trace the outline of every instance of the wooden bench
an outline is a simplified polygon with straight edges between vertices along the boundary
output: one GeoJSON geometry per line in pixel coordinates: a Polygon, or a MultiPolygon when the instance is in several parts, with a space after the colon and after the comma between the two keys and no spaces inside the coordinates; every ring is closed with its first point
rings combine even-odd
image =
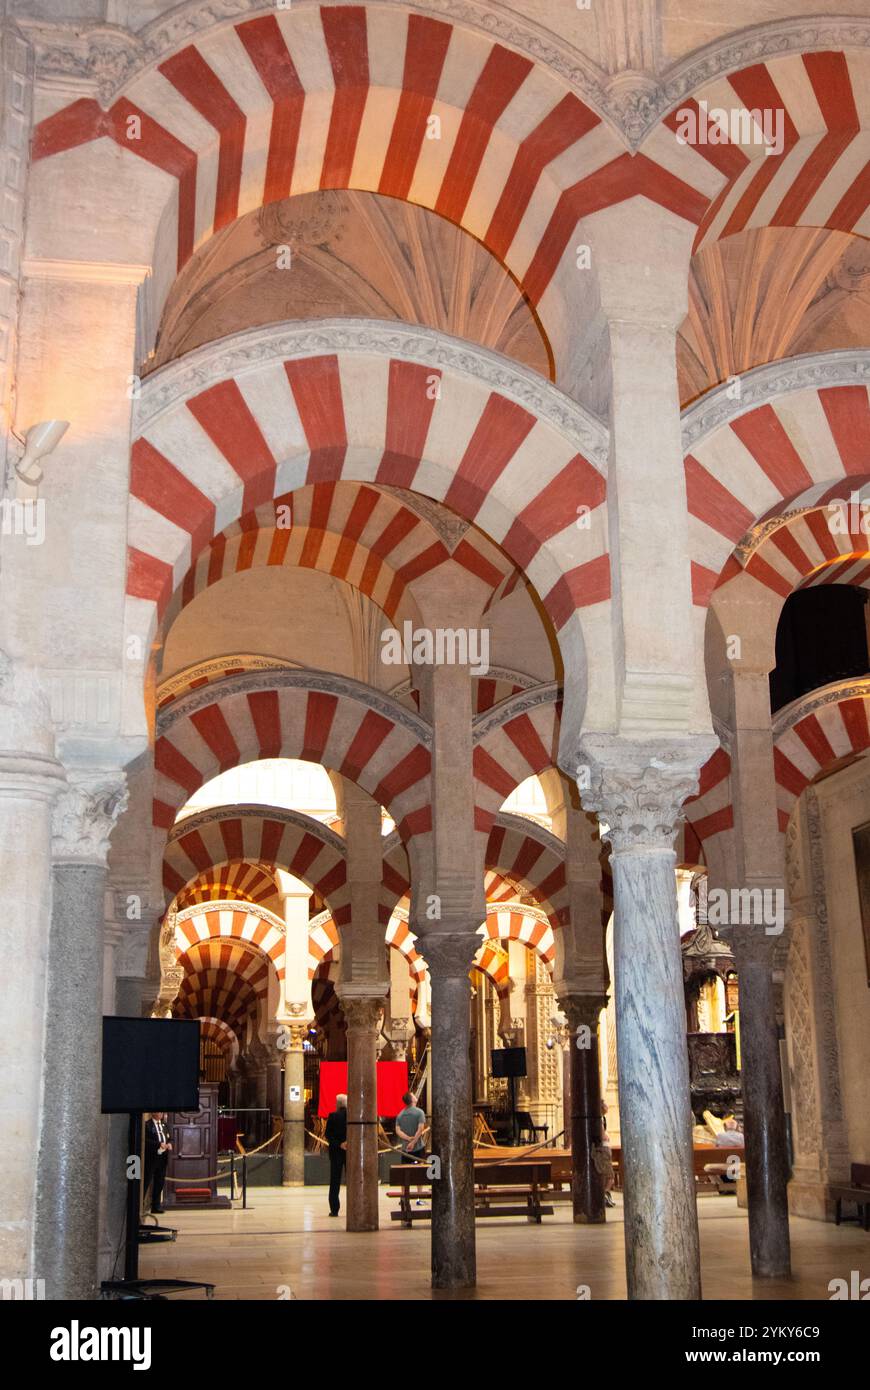
{"type": "Polygon", "coordinates": [[[829,1185],[830,1196],[835,1200],[835,1224],[840,1226],[842,1218],[842,1202],[855,1202],[857,1209],[856,1219],[862,1224],[864,1232],[870,1231],[870,1165],[853,1163],[850,1168],[851,1184],[829,1185]]]}
{"type": "MultiPolygon", "coordinates": [[[[550,1165],[545,1161],[524,1163],[476,1163],[474,1167],[475,1217],[524,1216],[540,1225],[542,1216],[553,1214],[553,1206],[541,1203],[541,1195],[550,1195],[550,1165]],[[525,1199],[521,1206],[516,1200],[521,1197],[525,1199]]],[[[431,1219],[431,1206],[419,1208],[412,1207],[412,1196],[423,1194],[431,1200],[431,1189],[434,1179],[428,1176],[428,1164],[403,1164],[391,1168],[390,1175],[393,1187],[386,1195],[400,1198],[399,1209],[391,1213],[391,1219],[401,1222],[404,1227],[411,1227],[414,1221],[431,1219]]]]}

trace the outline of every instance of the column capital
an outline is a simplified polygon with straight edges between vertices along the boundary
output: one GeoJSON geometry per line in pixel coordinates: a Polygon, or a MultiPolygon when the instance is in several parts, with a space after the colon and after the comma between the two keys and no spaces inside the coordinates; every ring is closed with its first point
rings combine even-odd
{"type": "Polygon", "coordinates": [[[684,801],[697,791],[699,771],[719,745],[713,733],[654,741],[630,740],[610,735],[587,734],[581,739],[575,772],[584,807],[598,814],[603,838],[609,839],[614,855],[672,848],[684,801]]]}
{"type": "Polygon", "coordinates": [[[483,941],[477,932],[447,932],[432,931],[418,937],[417,946],[426,959],[431,974],[435,979],[467,977],[476,954],[483,941]]]}
{"type": "Polygon", "coordinates": [[[601,1011],[606,1007],[608,996],[604,994],[569,994],[558,999],[560,1008],[567,1018],[570,1031],[572,1035],[584,1025],[594,1031],[598,1026],[601,1011]]]}
{"type": "Polygon", "coordinates": [[[728,943],[732,950],[739,977],[740,970],[751,965],[765,966],[772,972],[780,963],[778,957],[782,951],[784,943],[784,931],[768,932],[762,924],[734,926],[727,925],[716,927],[720,938],[728,943]]]}
{"type": "Polygon", "coordinates": [[[294,1052],[302,1052],[303,1044],[308,1034],[310,1025],[306,1022],[291,1021],[284,1019],[280,1021],[277,1047],[281,1053],[294,1052]]]}
{"type": "Polygon", "coordinates": [[[52,848],[54,862],[105,866],[111,833],[120,816],[126,808],[129,796],[124,772],[116,769],[76,770],[69,771],[68,781],[53,809],[52,848]]]}
{"type": "Polygon", "coordinates": [[[347,1025],[348,1031],[366,1031],[377,1033],[384,1007],[384,998],[356,995],[339,992],[338,997],[347,1025]]]}

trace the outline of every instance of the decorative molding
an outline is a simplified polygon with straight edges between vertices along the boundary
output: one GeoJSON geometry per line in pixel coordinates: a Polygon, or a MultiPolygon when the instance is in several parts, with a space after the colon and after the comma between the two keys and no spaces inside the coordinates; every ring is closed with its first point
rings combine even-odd
{"type": "Polygon", "coordinates": [[[119,818],[127,807],[129,798],[125,774],[114,770],[87,772],[69,770],[67,783],[54,806],[52,814],[52,857],[55,864],[88,864],[102,867],[106,864],[111,834],[119,818]]]}
{"type": "Polygon", "coordinates": [[[566,843],[556,835],[538,822],[514,813],[500,811],[496,816],[494,825],[511,829],[523,834],[543,845],[547,849],[558,857],[565,858],[566,854],[566,843]]]}
{"type": "Polygon", "coordinates": [[[501,727],[514,718],[533,709],[546,705],[555,705],[562,697],[562,689],[557,683],[551,682],[534,686],[509,697],[475,717],[472,724],[473,743],[478,744],[494,730],[501,727]]]}
{"type": "Polygon", "coordinates": [[[744,570],[750,559],[764,544],[771,535],[800,517],[817,510],[817,503],[789,509],[752,527],[736,545],[733,554],[744,570]]]}
{"type": "Polygon", "coordinates": [[[143,382],[140,397],[134,402],[133,435],[145,434],[164,413],[221,380],[246,374],[264,364],[326,354],[378,355],[402,361],[430,364],[476,381],[510,399],[558,431],[605,476],[610,442],[606,425],[537,373],[489,350],[444,333],[401,322],[337,318],[255,328],[206,345],[157,370],[143,382]]]}
{"type": "Polygon", "coordinates": [[[409,510],[415,513],[427,522],[437,534],[451,555],[470,528],[472,523],[453,513],[439,503],[420,494],[413,493],[405,489],[388,485],[378,484],[377,490],[392,495],[409,510]]]}
{"type": "Polygon", "coordinates": [[[698,89],[730,73],[793,53],[850,49],[870,48],[870,20],[862,17],[827,17],[819,19],[795,18],[762,24],[723,37],[679,60],[663,73],[655,92],[630,104],[623,118],[623,128],[635,130],[635,123],[645,122],[644,136],[649,133],[658,120],[698,89]]]}
{"type": "Polygon", "coordinates": [[[870,676],[865,677],[848,678],[811,692],[786,705],[776,713],[772,720],[772,730],[775,741],[804,718],[822,708],[852,698],[870,698],[870,676]]]}
{"type": "Polygon", "coordinates": [[[182,695],[170,706],[157,714],[157,736],[164,736],[178,723],[201,709],[233,695],[257,693],[268,690],[295,689],[324,692],[349,699],[381,714],[414,735],[423,746],[431,749],[433,736],[432,728],[423,718],[379,692],[351,678],[307,669],[249,673],[221,678],[208,686],[182,695]]]}
{"type": "Polygon", "coordinates": [[[245,816],[262,817],[296,827],[320,839],[343,857],[347,856],[346,840],[321,821],[305,813],[265,804],[253,803],[240,803],[212,808],[186,816],[174,825],[166,841],[167,849],[191,832],[196,832],[209,825],[245,816]]]}
{"type": "Polygon", "coordinates": [[[299,663],[277,657],[249,654],[238,654],[234,653],[209,659],[184,668],[158,684],[156,694],[158,705],[175,695],[178,691],[188,689],[194,680],[200,681],[204,678],[210,681],[215,676],[222,677],[228,668],[240,666],[246,671],[288,669],[300,669],[299,663]]]}
{"type": "MultiPolygon", "coordinates": [[[[380,1030],[381,1021],[385,1008],[385,996],[373,996],[370,992],[364,995],[355,995],[349,985],[336,991],[349,1033],[360,1032],[377,1034],[380,1030]]],[[[367,982],[366,989],[371,989],[367,982]]]]}
{"type": "MultiPolygon", "coordinates": [[[[819,1041],[820,1059],[824,1072],[821,1089],[821,1107],[825,1121],[842,1122],[843,1118],[835,987],[832,968],[821,813],[816,792],[810,787],[805,796],[805,810],[813,897],[815,904],[815,930],[808,942],[808,947],[814,958],[814,1015],[820,1035],[819,1041]]],[[[829,1143],[836,1137],[826,1134],[829,1143]]]]}
{"type": "MultiPolygon", "coordinates": [[[[211,901],[197,904],[172,914],[179,923],[210,913],[225,911],[234,913],[243,912],[247,915],[256,917],[272,926],[282,935],[286,935],[286,925],[282,919],[268,909],[245,899],[211,901]]],[[[332,915],[328,912],[322,914],[322,920],[328,920],[332,915]]],[[[254,942],[248,942],[255,949],[262,950],[254,942]]],[[[313,919],[309,924],[309,930],[314,924],[313,919]]]]}
{"type": "Polygon", "coordinates": [[[682,414],[683,453],[688,453],[718,429],[761,405],[800,390],[849,385],[870,385],[870,349],[844,349],[802,355],[756,367],[736,378],[740,393],[734,397],[735,383],[724,383],[706,394],[682,414]]]}
{"type": "Polygon", "coordinates": [[[56,259],[26,258],[22,264],[22,276],[27,279],[52,280],[72,282],[139,285],[152,274],[150,265],[56,259]]]}
{"type": "Polygon", "coordinates": [[[699,771],[718,745],[713,735],[698,735],[654,743],[627,740],[612,735],[588,734],[583,737],[578,753],[580,766],[588,766],[590,786],[582,795],[583,810],[597,813],[602,824],[602,837],[609,840],[615,855],[673,848],[678,823],[684,817],[683,802],[697,791],[699,771]]]}

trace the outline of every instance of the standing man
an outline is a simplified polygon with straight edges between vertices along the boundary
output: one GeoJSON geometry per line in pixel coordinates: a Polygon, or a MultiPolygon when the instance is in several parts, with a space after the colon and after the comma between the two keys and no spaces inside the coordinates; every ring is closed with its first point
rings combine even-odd
{"type": "Polygon", "coordinates": [[[328,1116],[325,1131],[330,1167],[329,1202],[329,1217],[338,1217],[340,1209],[340,1190],[342,1174],[345,1165],[347,1141],[347,1094],[337,1094],[336,1099],[336,1109],[328,1116]]]}
{"type": "Polygon", "coordinates": [[[149,1188],[151,1192],[150,1208],[151,1214],[162,1214],[164,1210],[162,1202],[169,1153],[173,1147],[169,1139],[166,1123],[166,1112],[153,1112],[145,1127],[145,1138],[144,1193],[146,1202],[149,1188]]]}
{"type": "Polygon", "coordinates": [[[423,1137],[426,1126],[426,1117],[424,1111],[417,1106],[417,1098],[414,1093],[408,1092],[402,1096],[404,1108],[396,1118],[396,1133],[401,1145],[402,1155],[402,1162],[413,1162],[421,1160],[426,1152],[423,1137]]]}

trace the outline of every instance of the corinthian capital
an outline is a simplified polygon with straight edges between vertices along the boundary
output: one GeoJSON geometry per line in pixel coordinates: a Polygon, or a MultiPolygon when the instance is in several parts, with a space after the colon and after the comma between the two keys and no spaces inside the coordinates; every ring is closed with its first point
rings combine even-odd
{"type": "Polygon", "coordinates": [[[648,742],[605,735],[588,735],[582,740],[578,758],[578,785],[584,809],[597,813],[602,826],[602,835],[609,840],[615,854],[638,852],[650,849],[672,849],[678,823],[683,818],[683,803],[697,791],[699,771],[719,744],[713,734],[648,742]]]}
{"type": "Polygon", "coordinates": [[[598,1027],[600,1015],[607,1003],[607,996],[595,994],[571,994],[560,1000],[560,1006],[567,1018],[570,1031],[573,1036],[580,1027],[588,1027],[593,1033],[598,1027]]]}
{"type": "Polygon", "coordinates": [[[475,955],[482,943],[482,938],[476,933],[458,933],[433,931],[418,938],[417,945],[429,965],[431,974],[435,979],[467,977],[475,955]]]}
{"type": "Polygon", "coordinates": [[[339,998],[348,1031],[362,1031],[377,1032],[384,1007],[384,999],[365,996],[357,996],[340,993],[339,998]]]}
{"type": "Polygon", "coordinates": [[[53,809],[52,836],[53,859],[57,863],[83,863],[105,866],[112,830],[129,802],[124,772],[100,772],[91,773],[72,772],[53,809]]]}

